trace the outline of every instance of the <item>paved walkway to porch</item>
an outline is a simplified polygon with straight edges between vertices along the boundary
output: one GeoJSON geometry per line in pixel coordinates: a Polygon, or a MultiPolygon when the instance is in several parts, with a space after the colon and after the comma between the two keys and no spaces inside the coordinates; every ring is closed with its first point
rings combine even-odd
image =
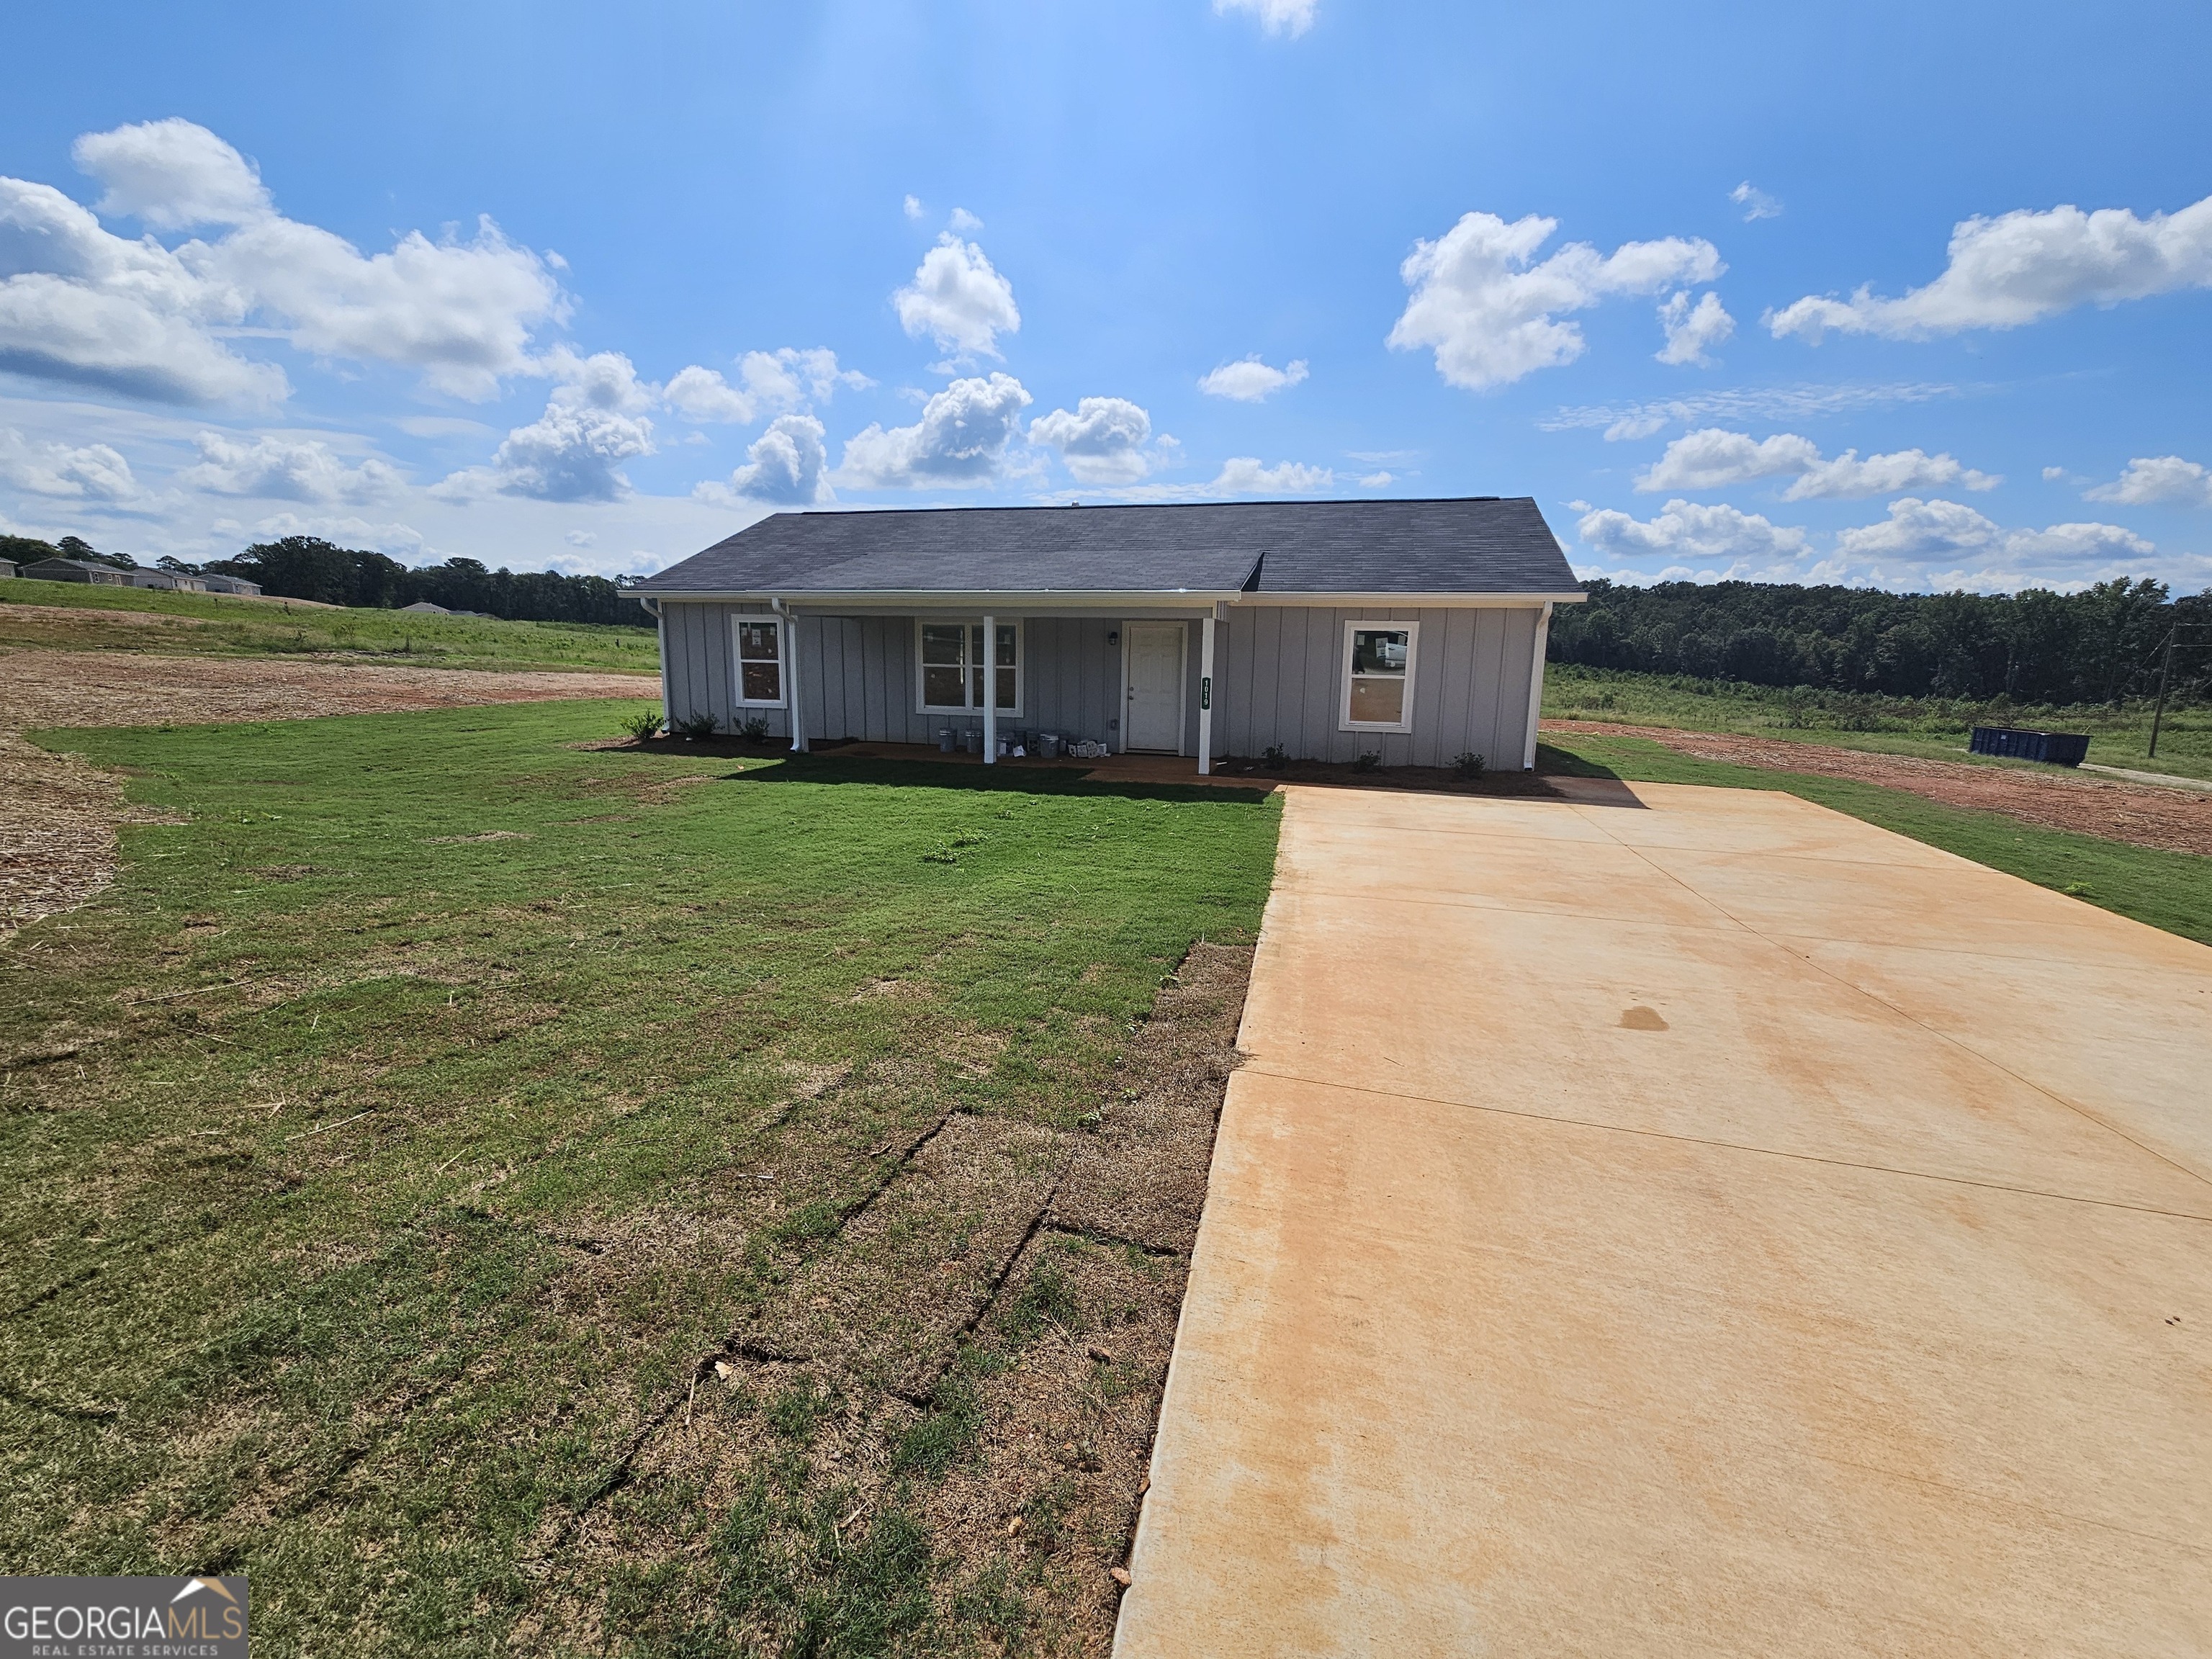
{"type": "Polygon", "coordinates": [[[1576,803],[1289,789],[1280,860],[1227,1099],[1117,1645],[1126,1656],[2179,1654],[2212,1650],[2212,951],[1778,793],[1610,785],[1576,803]]]}

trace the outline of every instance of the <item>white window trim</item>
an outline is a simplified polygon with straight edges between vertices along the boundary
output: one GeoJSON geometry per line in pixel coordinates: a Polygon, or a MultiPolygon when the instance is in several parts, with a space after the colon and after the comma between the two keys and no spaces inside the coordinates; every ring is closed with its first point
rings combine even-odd
{"type": "Polygon", "coordinates": [[[1384,618],[1353,618],[1345,623],[1340,678],[1340,731],[1384,733],[1407,733],[1412,731],[1416,676],[1419,665],[1419,622],[1384,618]],[[1404,679],[1403,718],[1396,723],[1355,721],[1351,715],[1354,632],[1379,630],[1404,631],[1407,635],[1407,663],[1404,679]]]}
{"type": "Polygon", "coordinates": [[[731,616],[730,641],[732,671],[732,698],[733,706],[741,708],[787,708],[790,683],[790,660],[794,633],[783,618],[769,612],[734,612],[731,616]],[[739,654],[739,627],[763,623],[773,625],[776,634],[779,696],[772,700],[749,699],[744,696],[743,660],[739,654]]]}
{"type": "MultiPolygon", "coordinates": [[[[915,617],[913,636],[915,711],[918,714],[953,716],[981,720],[985,711],[981,706],[932,705],[927,702],[921,630],[924,625],[981,627],[983,617],[979,614],[963,617],[942,616],[915,617]]],[[[1011,708],[1001,708],[996,712],[1000,720],[1020,719],[1024,714],[1028,678],[1026,627],[1019,617],[997,617],[994,626],[1012,628],[1016,632],[1016,701],[1011,708]]],[[[996,666],[986,664],[988,693],[996,666]]]]}

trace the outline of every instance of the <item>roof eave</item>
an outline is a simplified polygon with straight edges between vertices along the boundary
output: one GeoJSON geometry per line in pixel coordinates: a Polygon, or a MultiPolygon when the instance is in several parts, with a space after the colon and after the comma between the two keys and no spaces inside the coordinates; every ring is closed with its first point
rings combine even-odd
{"type": "Polygon", "coordinates": [[[789,605],[977,609],[985,606],[1104,609],[1129,605],[1386,605],[1401,607],[1522,606],[1585,602],[1587,595],[1579,590],[1414,592],[1318,590],[1275,592],[1236,589],[1035,590],[812,590],[788,587],[751,589],[687,589],[639,587],[629,591],[634,597],[692,603],[770,603],[780,599],[789,605]]]}

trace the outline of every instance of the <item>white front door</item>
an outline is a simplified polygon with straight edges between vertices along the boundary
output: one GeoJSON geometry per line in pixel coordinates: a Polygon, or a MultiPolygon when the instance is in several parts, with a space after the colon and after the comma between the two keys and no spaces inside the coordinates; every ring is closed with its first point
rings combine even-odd
{"type": "Polygon", "coordinates": [[[1122,746],[1130,750],[1179,752],[1182,744],[1185,625],[1176,622],[1136,622],[1127,623],[1128,681],[1125,706],[1122,746]]]}

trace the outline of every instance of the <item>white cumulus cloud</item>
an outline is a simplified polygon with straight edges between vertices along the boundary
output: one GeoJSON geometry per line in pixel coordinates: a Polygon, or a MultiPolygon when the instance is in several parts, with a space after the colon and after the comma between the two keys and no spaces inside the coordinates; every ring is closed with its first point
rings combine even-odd
{"type": "Polygon", "coordinates": [[[82,136],[75,148],[78,161],[107,186],[101,208],[161,229],[215,225],[223,234],[168,248],[150,236],[131,240],[104,230],[94,215],[46,185],[0,178],[0,367],[33,377],[100,386],[165,402],[271,404],[289,393],[283,369],[242,355],[231,331],[253,322],[314,357],[389,363],[416,371],[431,388],[477,399],[495,395],[503,377],[538,372],[533,332],[565,317],[568,306],[546,258],[511,242],[487,219],[467,240],[404,234],[389,252],[366,256],[338,235],[277,214],[253,169],[216,135],[175,118],[82,136]]]}
{"type": "Polygon", "coordinates": [[[826,479],[827,458],[823,422],[811,415],[787,414],[777,416],[748,449],[749,463],[733,471],[726,492],[720,486],[703,486],[694,494],[706,500],[719,500],[726,494],[783,506],[810,506],[835,499],[826,479]]]}
{"type": "Polygon", "coordinates": [[[1200,379],[1198,388],[1206,395],[1247,402],[1260,402],[1274,393],[1302,382],[1308,377],[1308,363],[1303,360],[1292,360],[1279,370],[1267,364],[1256,353],[1239,362],[1221,365],[1200,379]]]}
{"type": "Polygon", "coordinates": [[[1712,244],[1697,238],[1625,243],[1608,256],[1588,243],[1571,243],[1539,263],[1534,256],[1557,228],[1557,220],[1532,215],[1510,223],[1493,215],[1470,211],[1437,241],[1421,240],[1401,264],[1401,275],[1413,294],[1388,339],[1394,349],[1433,349],[1439,374],[1451,385],[1477,390],[1511,383],[1537,370],[1573,362],[1586,348],[1580,327],[1559,314],[1592,307],[1610,296],[1656,293],[1672,287],[1714,281],[1725,268],[1712,244]]]}
{"type": "Polygon", "coordinates": [[[1967,219],[1954,228],[1946,269],[1931,282],[1896,299],[1881,298],[1863,286],[1848,300],[1807,295],[1765,319],[1777,337],[1796,334],[1816,344],[1830,331],[1914,339],[1974,329],[2008,329],[2035,322],[2086,303],[2106,305],[2212,283],[2212,196],[2172,214],[2154,213],[2146,219],[2124,208],[2085,212],[2073,205],[1967,219]]]}
{"type": "Polygon", "coordinates": [[[242,357],[215,332],[245,322],[253,305],[251,294],[204,272],[155,241],[124,240],[104,230],[92,213],[49,185],[0,177],[0,368],[27,377],[97,387],[165,402],[270,404],[284,398],[289,387],[282,368],[242,357]]]}
{"type": "Polygon", "coordinates": [[[1907,496],[1889,504],[1889,514],[1878,525],[1863,525],[1836,533],[1836,556],[1877,566],[1920,565],[1920,579],[1930,586],[2015,588],[2052,577],[2078,584],[2134,571],[2158,549],[2120,525],[2049,525],[2042,529],[2005,529],[1963,503],[1907,496]]]}
{"type": "Polygon", "coordinates": [[[1613,558],[1656,557],[1719,564],[1731,575],[1746,574],[1798,558],[1808,550],[1808,537],[1802,528],[1776,526],[1762,515],[1744,513],[1728,504],[1703,505],[1674,498],[1650,520],[1640,521],[1616,509],[1600,509],[1585,514],[1577,523],[1577,535],[1585,544],[1613,558]]]}
{"type": "Polygon", "coordinates": [[[1332,469],[1286,461],[1268,467],[1256,458],[1241,457],[1228,459],[1218,475],[1203,489],[1212,495],[1310,495],[1333,486],[1336,477],[1332,469]]]}
{"type": "Polygon", "coordinates": [[[1643,492],[1714,489],[1773,477],[1794,477],[1784,498],[1791,501],[1857,498],[1907,489],[1958,486],[1979,490],[1995,488],[2000,478],[1965,467],[1949,454],[1929,455],[1917,448],[1861,458],[1854,448],[1832,459],[1824,458],[1813,441],[1788,432],[1755,441],[1745,433],[1705,428],[1669,442],[1659,460],[1636,478],[1635,488],[1643,492]]]}
{"type": "Polygon", "coordinates": [[[1030,442],[1058,449],[1070,473],[1081,483],[1131,483],[1146,477],[1152,465],[1145,447],[1152,436],[1148,411],[1127,399],[1112,397],[1089,397],[1080,399],[1074,413],[1060,408],[1031,422],[1028,434],[1030,442]]]}
{"type": "Polygon", "coordinates": [[[628,357],[618,353],[599,353],[585,359],[566,355],[557,365],[562,377],[538,421],[510,430],[488,467],[470,468],[452,475],[432,490],[443,500],[468,501],[492,493],[556,502],[611,501],[632,492],[621,463],[655,453],[654,428],[644,410],[653,404],[660,390],[639,380],[628,357]]]}
{"type": "Polygon", "coordinates": [[[58,499],[112,503],[129,502],[139,494],[137,483],[125,458],[111,446],[98,443],[84,446],[27,440],[19,430],[0,428],[0,480],[32,494],[58,499]]]}
{"type": "Polygon", "coordinates": [[[176,475],[179,483],[216,495],[279,499],[313,503],[367,502],[393,495],[404,486],[400,474],[387,463],[374,456],[352,467],[320,440],[296,441],[270,434],[244,441],[219,432],[202,431],[195,440],[200,459],[176,475]]]}
{"type": "Polygon", "coordinates": [[[1659,308],[1659,316],[1665,332],[1665,344],[1656,355],[1657,361],[1672,365],[1711,366],[1711,350],[1729,338],[1735,331],[1735,320],[1713,291],[1705,291],[1693,304],[1687,289],[1674,293],[1659,308]]]}
{"type": "Polygon", "coordinates": [[[1238,12],[1249,14],[1257,19],[1265,33],[1297,38],[1312,26],[1317,8],[1317,0],[1214,0],[1215,13],[1224,15],[1238,12]]]}
{"type": "Polygon", "coordinates": [[[994,371],[990,376],[957,379],[928,399],[916,424],[886,429],[873,422],[846,442],[837,482],[864,489],[907,488],[925,485],[977,486],[994,481],[1004,470],[1007,447],[1018,432],[1020,412],[1033,399],[1014,377],[994,371]]]}
{"type": "Polygon", "coordinates": [[[997,356],[996,336],[1018,331],[1021,323],[1011,283],[994,268],[980,246],[947,231],[923,258],[911,283],[891,296],[902,326],[910,337],[930,336],[942,350],[997,356]]]}
{"type": "Polygon", "coordinates": [[[155,229],[180,229],[204,225],[240,225],[271,216],[274,207],[256,169],[235,149],[207,129],[175,117],[80,136],[71,149],[77,167],[107,187],[95,210],[104,215],[133,216],[155,229]]]}
{"type": "MultiPolygon", "coordinates": [[[[2135,458],[2129,462],[2117,480],[2087,489],[2086,499],[2124,505],[2148,505],[2168,503],[2212,507],[2212,472],[2202,465],[2172,455],[2156,458],[2135,458]]],[[[2064,476],[2061,469],[2045,469],[2045,478],[2064,476]]]]}
{"type": "Polygon", "coordinates": [[[696,364],[683,368],[667,382],[663,392],[667,404],[684,418],[696,422],[749,423],[755,418],[756,404],[750,395],[729,385],[720,372],[696,364]]]}

